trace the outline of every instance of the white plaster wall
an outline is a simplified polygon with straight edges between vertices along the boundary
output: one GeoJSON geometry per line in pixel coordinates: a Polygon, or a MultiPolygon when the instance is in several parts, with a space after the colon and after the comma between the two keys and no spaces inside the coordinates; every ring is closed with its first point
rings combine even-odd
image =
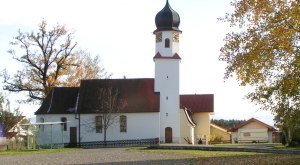
{"type": "MultiPolygon", "coordinates": [[[[107,140],[123,140],[142,139],[155,138],[159,137],[159,127],[157,123],[159,123],[159,113],[128,113],[124,114],[119,114],[127,116],[127,132],[120,132],[119,121],[119,117],[116,118],[115,124],[108,128],[107,133],[107,140]]],[[[75,115],[56,115],[37,115],[36,118],[37,122],[40,122],[39,118],[43,117],[45,120],[45,122],[54,122],[61,121],[61,117],[66,117],[68,122],[67,125],[67,131],[63,131],[63,139],[62,136],[61,124],[53,125],[52,132],[52,143],[62,143],[62,139],[64,143],[70,143],[70,127],[77,127],[77,138],[79,138],[78,121],[75,117],[75,115]]],[[[103,133],[96,133],[95,126],[95,114],[81,114],[81,142],[102,141],[104,138],[103,133]]],[[[45,124],[43,132],[39,131],[37,140],[38,144],[51,144],[51,126],[45,124]]],[[[79,142],[79,139],[76,140],[79,142]]]]}
{"type": "Polygon", "coordinates": [[[273,132],[272,131],[268,131],[268,143],[273,143],[273,139],[272,134],[273,132]]]}
{"type": "Polygon", "coordinates": [[[231,138],[232,144],[235,144],[238,139],[237,140],[238,136],[237,138],[237,132],[232,132],[231,134],[231,138]]]}
{"type": "MultiPolygon", "coordinates": [[[[55,143],[69,143],[70,141],[70,127],[77,127],[78,130],[78,120],[76,119],[74,114],[54,114],[48,115],[50,114],[46,115],[37,115],[36,118],[36,122],[39,123],[41,122],[40,118],[44,118],[44,122],[61,122],[61,118],[64,117],[66,117],[68,122],[67,123],[67,131],[62,131],[62,125],[60,124],[54,124],[52,127],[52,142],[55,143]]],[[[37,126],[38,131],[37,134],[37,143],[40,144],[51,144],[51,125],[40,125],[42,126],[37,126]],[[40,129],[38,129],[42,127],[44,127],[44,131],[43,131],[40,129]]]]}
{"type": "Polygon", "coordinates": [[[236,132],[238,140],[245,141],[245,142],[260,141],[266,141],[270,143],[272,143],[272,132],[268,131],[268,128],[264,126],[264,125],[260,123],[255,121],[255,122],[248,123],[248,124],[238,129],[237,134],[236,132]],[[242,134],[246,132],[249,132],[250,134],[250,136],[246,137],[242,136],[244,135],[242,134]]]}
{"type": "Polygon", "coordinates": [[[222,137],[222,141],[228,141],[232,140],[230,138],[230,133],[229,133],[226,131],[221,130],[212,126],[210,126],[210,135],[214,137],[222,137]]]}
{"type": "Polygon", "coordinates": [[[183,144],[188,144],[185,140],[184,138],[189,138],[190,140],[194,138],[191,135],[191,125],[189,123],[183,110],[181,108],[180,113],[180,143],[183,144]]]}
{"type": "Polygon", "coordinates": [[[160,92],[161,97],[162,95],[162,93],[167,93],[164,95],[178,95],[178,99],[179,97],[179,65],[180,61],[177,59],[155,59],[155,92],[160,92]]]}
{"type": "MultiPolygon", "coordinates": [[[[157,124],[159,121],[159,117],[158,113],[127,113],[123,114],[119,114],[119,116],[124,114],[127,118],[127,132],[120,132],[120,129],[119,118],[117,115],[114,125],[108,128],[107,133],[107,141],[120,140],[144,139],[153,138],[158,138],[159,136],[159,128],[157,124]]],[[[90,114],[88,115],[82,115],[81,118],[81,134],[82,142],[97,141],[103,141],[104,139],[104,130],[102,130],[102,133],[96,133],[95,129],[90,129],[92,125],[93,128],[95,124],[95,115],[90,114]],[[90,123],[90,125],[87,125],[83,123],[90,123]]]]}
{"type": "Polygon", "coordinates": [[[204,139],[204,137],[207,141],[205,142],[208,142],[210,133],[210,113],[206,112],[207,113],[204,112],[200,113],[194,113],[193,115],[193,119],[196,125],[194,132],[195,132],[195,140],[197,141],[200,139],[198,138],[204,139]]]}
{"type": "MultiPolygon", "coordinates": [[[[180,59],[154,59],[155,65],[155,91],[160,93],[160,123],[159,121],[160,129],[160,142],[165,142],[165,127],[172,127],[172,141],[175,143],[179,143],[180,139],[180,123],[179,90],[179,67],[180,59]]],[[[162,42],[156,43],[156,48],[155,55],[158,51],[163,57],[172,57],[175,53],[179,53],[179,43],[173,41],[173,33],[178,33],[174,31],[162,31],[162,42]],[[165,48],[165,38],[169,38],[170,42],[170,48],[165,48]]]]}
{"type": "Polygon", "coordinates": [[[250,141],[248,142],[257,141],[266,141],[270,140],[268,138],[268,132],[267,128],[262,128],[242,127],[238,129],[238,140],[243,141],[250,141]],[[244,136],[244,133],[250,133],[250,136],[244,136]]]}
{"type": "Polygon", "coordinates": [[[173,142],[179,143],[180,131],[180,127],[179,96],[179,59],[155,59],[155,91],[160,93],[160,114],[161,112],[160,119],[160,139],[163,143],[165,139],[165,127],[172,127],[173,142]]]}
{"type": "MultiPolygon", "coordinates": [[[[246,139],[244,139],[242,135],[241,136],[242,131],[238,131],[236,132],[232,132],[231,137],[232,137],[231,140],[232,138],[232,143],[235,143],[235,140],[239,140],[237,139],[243,140],[247,140],[245,141],[249,140],[247,141],[252,142],[252,140],[258,140],[264,138],[262,139],[267,139],[268,141],[268,143],[272,143],[273,142],[272,139],[272,131],[268,131],[267,136],[266,138],[266,136],[262,137],[255,136],[255,132],[254,134],[252,133],[250,134],[254,135],[254,137],[250,137],[249,139],[249,137],[246,139]]],[[[244,128],[243,132],[247,131],[244,128]]],[[[248,132],[250,131],[252,130],[248,130],[248,132]]]]}
{"type": "Polygon", "coordinates": [[[163,31],[162,34],[162,42],[157,42],[156,45],[156,49],[155,54],[159,53],[158,52],[163,56],[168,57],[172,57],[174,54],[179,52],[179,43],[177,42],[173,42],[173,33],[179,33],[175,31],[163,31]],[[170,46],[169,48],[165,48],[165,39],[168,38],[169,38],[170,42],[170,46]]]}

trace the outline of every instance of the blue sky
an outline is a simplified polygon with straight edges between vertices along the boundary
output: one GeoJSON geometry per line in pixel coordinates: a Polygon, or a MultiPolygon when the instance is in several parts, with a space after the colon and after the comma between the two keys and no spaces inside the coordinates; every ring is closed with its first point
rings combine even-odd
{"type": "MultiPolygon", "coordinates": [[[[79,47],[101,57],[101,64],[107,71],[112,73],[114,78],[123,78],[124,75],[128,78],[154,78],[154,64],[153,59],[155,48],[154,35],[151,33],[156,29],[154,20],[156,13],[160,11],[165,5],[165,0],[112,0],[108,1],[100,0],[51,0],[29,0],[25,1],[19,0],[0,0],[0,70],[6,68],[9,72],[13,73],[16,69],[22,67],[15,63],[7,52],[8,49],[13,48],[8,44],[17,34],[18,28],[22,31],[28,31],[35,30],[38,24],[43,18],[47,20],[50,27],[57,23],[64,24],[70,29],[75,31],[75,41],[78,42],[79,47]]],[[[230,4],[230,0],[184,0],[169,0],[171,7],[179,13],[181,19],[181,23],[179,27],[183,32],[180,37],[180,55],[182,59],[180,66],[180,94],[209,94],[211,93],[215,95],[215,114],[211,118],[238,119],[247,119],[254,117],[269,124],[273,124],[273,117],[270,112],[262,111],[250,101],[243,99],[251,87],[240,87],[234,78],[224,81],[224,73],[225,63],[218,61],[219,51],[223,44],[223,39],[227,33],[231,30],[228,25],[217,20],[218,17],[224,16],[226,12],[232,11],[230,4]]],[[[22,105],[21,109],[25,115],[32,116],[38,106],[32,106],[22,105]]],[[[10,98],[17,98],[14,94],[10,98]]]]}

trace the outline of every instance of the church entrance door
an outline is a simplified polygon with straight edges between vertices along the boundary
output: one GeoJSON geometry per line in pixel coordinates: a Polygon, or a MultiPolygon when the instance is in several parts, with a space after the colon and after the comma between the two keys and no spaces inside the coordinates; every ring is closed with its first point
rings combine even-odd
{"type": "Polygon", "coordinates": [[[170,127],[166,127],[165,130],[165,143],[172,143],[172,128],[170,127]]]}

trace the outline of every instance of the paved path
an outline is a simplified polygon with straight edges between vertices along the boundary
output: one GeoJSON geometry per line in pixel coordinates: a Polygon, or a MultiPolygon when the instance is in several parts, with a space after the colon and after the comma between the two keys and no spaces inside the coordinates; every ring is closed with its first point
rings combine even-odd
{"type": "Polygon", "coordinates": [[[0,155],[0,164],[3,165],[47,165],[70,164],[78,165],[89,164],[116,164],[114,165],[123,164],[168,164],[172,165],[177,164],[190,164],[196,159],[185,157],[183,155],[177,154],[173,154],[163,155],[158,153],[140,152],[132,152],[126,151],[126,148],[104,148],[100,149],[85,149],[77,151],[68,152],[52,153],[31,154],[15,155],[0,155]]]}

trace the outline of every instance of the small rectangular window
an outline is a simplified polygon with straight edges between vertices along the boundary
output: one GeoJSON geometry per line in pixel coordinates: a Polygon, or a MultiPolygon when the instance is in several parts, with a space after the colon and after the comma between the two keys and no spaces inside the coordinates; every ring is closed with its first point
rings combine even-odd
{"type": "Polygon", "coordinates": [[[103,124],[102,123],[102,116],[96,116],[95,120],[96,126],[96,133],[102,133],[103,124]]]}
{"type": "Polygon", "coordinates": [[[242,136],[246,137],[250,137],[251,136],[250,132],[246,132],[242,134],[244,135],[242,136]]]}

